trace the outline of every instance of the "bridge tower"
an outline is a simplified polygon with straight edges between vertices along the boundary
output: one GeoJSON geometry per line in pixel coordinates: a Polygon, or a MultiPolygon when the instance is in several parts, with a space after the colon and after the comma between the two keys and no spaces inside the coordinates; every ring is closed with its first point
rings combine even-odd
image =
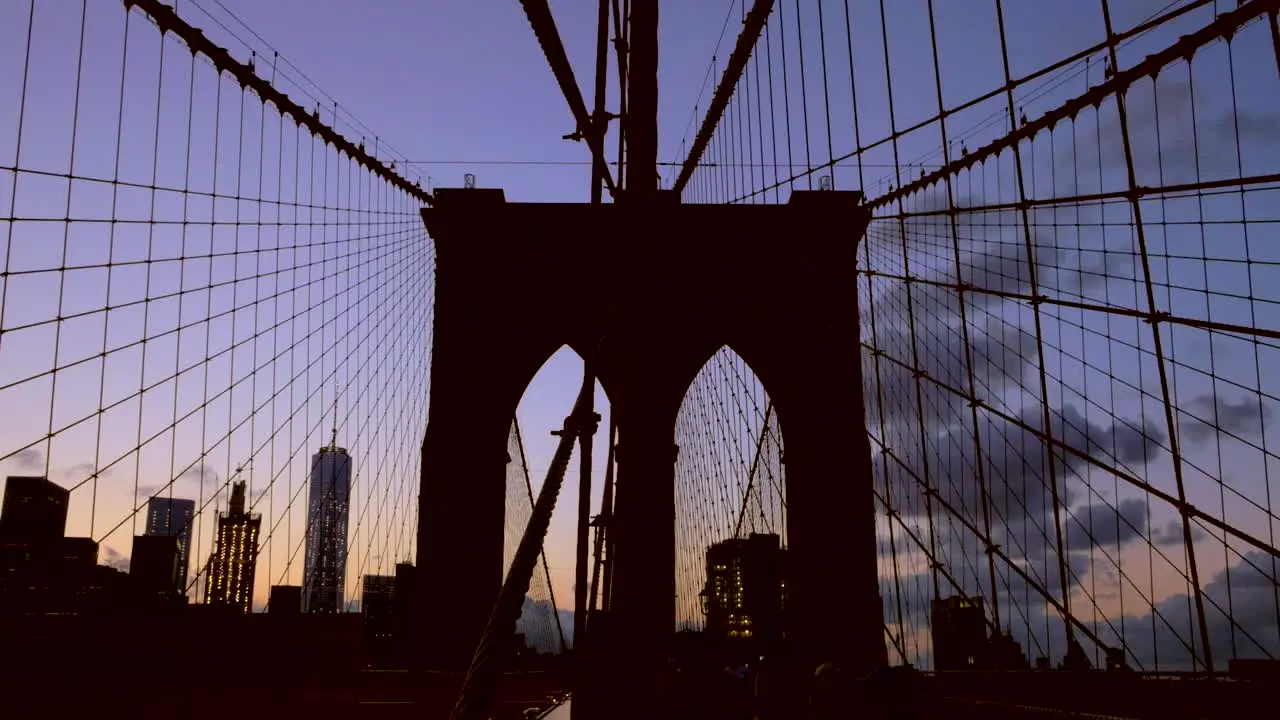
{"type": "MultiPolygon", "coordinates": [[[[618,431],[616,497],[610,525],[612,586],[603,636],[590,640],[606,667],[598,697],[614,707],[590,706],[603,717],[656,717],[675,624],[675,425],[684,394],[704,364],[723,346],[730,346],[754,369],[772,399],[786,440],[790,634],[798,656],[812,663],[837,659],[855,672],[866,672],[886,662],[878,583],[870,447],[864,421],[855,265],[857,247],[870,218],[858,192],[794,192],[786,205],[682,205],[678,193],[657,187],[658,2],[634,0],[627,21],[626,187],[608,204],[508,204],[501,190],[439,190],[422,217],[436,245],[437,276],[430,408],[423,448],[418,560],[438,586],[422,594],[423,641],[429,667],[465,672],[501,587],[507,426],[528,383],[550,355],[566,344],[588,361],[608,396],[618,431]]],[[[549,59],[561,54],[548,9],[529,14],[549,59]]],[[[557,73],[571,108],[582,104],[563,66],[557,73]]],[[[584,136],[600,131],[581,111],[575,111],[584,136]]],[[[747,28],[758,33],[765,11],[747,28]]]]}
{"type": "Polygon", "coordinates": [[[885,662],[883,619],[878,592],[870,450],[864,423],[855,267],[856,243],[868,220],[858,192],[795,192],[787,205],[680,205],[673,195],[659,193],[655,204],[508,204],[501,190],[441,189],[422,216],[436,244],[437,276],[430,409],[423,450],[418,559],[431,589],[421,595],[428,666],[461,672],[466,669],[501,585],[507,426],[528,383],[549,356],[566,344],[593,363],[619,427],[617,498],[613,526],[616,549],[608,645],[620,676],[640,685],[626,695],[650,697],[674,630],[674,429],[682,399],[696,374],[720,347],[729,345],[755,370],[773,399],[786,442],[790,578],[788,589],[793,636],[799,655],[815,661],[844,656],[854,669],[868,670],[885,662]]]}

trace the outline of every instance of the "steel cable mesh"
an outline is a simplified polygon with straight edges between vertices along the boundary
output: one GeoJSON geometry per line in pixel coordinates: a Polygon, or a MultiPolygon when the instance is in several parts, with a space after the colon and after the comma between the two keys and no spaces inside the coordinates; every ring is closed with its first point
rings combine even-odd
{"type": "MultiPolygon", "coordinates": [[[[0,13],[0,63],[14,70],[0,75],[0,266],[0,466],[9,475],[43,475],[71,491],[66,533],[98,541],[100,562],[125,568],[149,498],[157,496],[195,500],[187,592],[200,600],[203,567],[214,542],[215,512],[225,508],[231,482],[247,482],[249,511],[263,515],[252,604],[260,609],[272,584],[301,585],[310,457],[333,438],[353,456],[341,607],[356,609],[364,574],[387,574],[414,554],[420,429],[426,424],[435,254],[418,215],[419,199],[386,179],[385,168],[367,167],[314,136],[309,127],[334,121],[332,112],[302,124],[185,43],[171,20],[162,32],[154,16],[113,3],[64,3],[8,3],[0,13]]],[[[258,56],[254,72],[266,83],[277,73],[258,56]]]]}
{"type": "Polygon", "coordinates": [[[784,549],[786,545],[785,482],[782,462],[783,442],[779,424],[761,382],[740,356],[724,347],[712,357],[691,383],[678,416],[675,435],[679,452],[675,466],[676,530],[676,630],[700,630],[705,622],[701,598],[706,580],[706,552],[713,544],[733,538],[746,538],[752,533],[777,534],[784,549]]]}
{"type": "Polygon", "coordinates": [[[1230,657],[1280,657],[1280,591],[1276,563],[1275,449],[1270,428],[1276,405],[1276,231],[1280,193],[1280,34],[1274,2],[1091,3],[1070,10],[1058,3],[794,2],[778,1],[711,143],[683,193],[685,202],[786,202],[791,189],[864,189],[875,216],[858,252],[867,427],[872,440],[882,592],[890,656],[928,667],[932,664],[930,604],[937,596],[983,596],[991,626],[1012,635],[1029,659],[1062,660],[1069,632],[1095,666],[1104,664],[1106,647],[1121,648],[1128,665],[1139,670],[1224,670],[1230,657]]]}

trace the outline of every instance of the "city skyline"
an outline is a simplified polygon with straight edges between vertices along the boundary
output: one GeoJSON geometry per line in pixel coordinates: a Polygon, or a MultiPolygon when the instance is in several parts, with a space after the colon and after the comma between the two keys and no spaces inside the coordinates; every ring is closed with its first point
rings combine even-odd
{"type": "MultiPolygon", "coordinates": [[[[108,241],[104,223],[22,225],[7,244],[0,389],[6,405],[32,408],[31,417],[0,418],[0,475],[41,474],[72,491],[67,531],[101,541],[103,562],[123,562],[152,496],[194,499],[193,556],[207,558],[218,535],[216,515],[233,482],[244,481],[246,508],[264,517],[252,606],[261,607],[272,584],[306,582],[310,451],[322,444],[333,415],[352,457],[349,547],[341,589],[344,607],[359,598],[361,576],[386,573],[415,554],[417,462],[429,396],[429,304],[433,267],[416,207],[381,205],[364,174],[338,162],[320,167],[328,149],[279,129],[287,124],[188,53],[134,14],[130,83],[109,82],[126,58],[112,38],[124,28],[121,9],[90,6],[84,70],[64,51],[79,35],[79,5],[68,2],[66,16],[36,11],[34,81],[20,162],[2,164],[64,173],[70,136],[78,176],[123,178],[140,186],[59,188],[25,174],[13,191],[23,212],[47,218],[119,216],[108,241]],[[93,128],[116,126],[116,107],[132,129],[114,149],[93,128]],[[75,279],[44,282],[53,269],[66,266],[75,279]],[[75,314],[109,305],[100,322],[75,314]],[[74,100],[85,107],[76,127],[67,112],[74,100]],[[350,238],[353,224],[383,241],[350,238]],[[396,336],[386,329],[398,318],[412,329],[396,336]],[[190,201],[186,188],[220,198],[190,201]]],[[[953,480],[958,498],[976,498],[978,483],[991,481],[996,532],[1018,565],[1046,587],[1058,583],[1044,493],[1027,491],[1050,467],[1061,471],[1068,594],[1090,611],[1094,625],[1155,624],[1156,609],[1185,599],[1182,521],[1177,510],[1119,482],[1104,464],[1172,496],[1185,483],[1188,502],[1265,539],[1273,530],[1270,353],[1232,335],[1176,326],[1164,337],[1178,358],[1162,396],[1146,328],[1099,317],[985,294],[965,301],[888,279],[863,277],[864,298],[892,312],[919,312],[913,327],[863,328],[890,360],[864,355],[866,380],[909,398],[911,362],[956,388],[975,385],[995,412],[957,424],[956,394],[926,390],[895,407],[878,407],[884,393],[867,393],[878,487],[905,487],[911,473],[953,480]],[[1059,459],[1034,436],[1047,425],[1088,457],[1059,459]],[[921,449],[898,465],[884,451],[897,445],[921,449]],[[1036,365],[1053,371],[1043,389],[1028,380],[1036,365]],[[956,346],[963,326],[972,347],[956,346]]],[[[415,8],[395,3],[366,13],[338,4],[228,2],[229,7],[281,51],[277,83],[429,186],[461,185],[464,170],[516,200],[585,200],[588,190],[583,166],[584,150],[558,139],[573,128],[518,8],[415,8]],[[461,65],[461,80],[431,75],[394,94],[366,80],[370,68],[461,65]],[[470,49],[490,37],[515,48],[497,59],[470,49]],[[360,49],[349,62],[331,56],[338,39],[360,49]],[[406,152],[395,156],[349,109],[406,152]],[[507,110],[519,105],[525,123],[513,131],[507,110]]],[[[1276,98],[1251,34],[1228,51],[1210,50],[1197,73],[1178,69],[1132,91],[1128,100],[1133,124],[1162,132],[1136,149],[1136,176],[1144,187],[1261,172],[1275,156],[1276,98]],[[1166,146],[1186,149],[1195,162],[1163,162],[1166,146]]],[[[1161,303],[1197,319],[1274,328],[1267,230],[1240,231],[1234,196],[1146,200],[1161,303]],[[1249,242],[1263,260],[1244,269],[1249,242]],[[1248,284],[1248,303],[1226,293],[1248,284]]],[[[1101,207],[1032,209],[1043,292],[1055,299],[1141,305],[1130,227],[1101,207]]],[[[890,215],[879,220],[863,245],[866,263],[890,274],[912,271],[939,283],[968,279],[988,289],[1027,294],[1015,212],[1005,208],[962,221],[966,244],[955,258],[932,246],[947,232],[925,216],[896,228],[890,215]]],[[[700,74],[722,28],[722,8],[664,7],[661,158],[678,160],[722,64],[700,74]]],[[[1126,180],[1114,115],[1097,111],[1026,150],[1030,194],[1063,193],[1089,171],[1087,191],[1112,192],[1126,180]]],[[[848,106],[808,107],[787,146],[827,133],[839,152],[933,114],[933,85],[900,81],[897,88],[860,84],[856,125],[848,106]],[[884,111],[892,91],[897,117],[884,111]]],[[[581,374],[581,358],[562,348],[534,375],[518,407],[535,494],[550,458],[549,431],[559,427],[581,374]]],[[[1000,86],[999,43],[978,37],[991,9],[968,13],[939,2],[944,56],[966,55],[966,70],[946,66],[939,93],[951,105],[1000,86]]],[[[881,567],[882,581],[925,597],[936,579],[903,528],[925,536],[924,502],[906,495],[902,524],[879,517],[878,537],[905,569],[881,567]]],[[[1036,20],[1058,26],[1055,37],[1016,33],[1009,55],[1015,76],[1029,72],[1100,36],[1083,14],[1049,6],[1036,20]]],[[[1266,557],[1194,525],[1200,580],[1230,606],[1232,579],[1266,575],[1266,557]]],[[[862,163],[834,163],[828,174],[838,189],[903,182],[877,169],[910,157],[923,170],[939,161],[936,132],[869,149],[862,163]]],[[[865,65],[892,59],[899,77],[934,77],[926,53],[903,57],[921,19],[894,5],[886,41],[865,38],[849,54],[865,65]]],[[[562,608],[572,599],[576,461],[546,541],[553,589],[562,608]]],[[[239,28],[242,44],[204,12],[240,28],[212,6],[181,3],[180,13],[266,76],[271,50],[239,28]]],[[[594,16],[585,7],[556,13],[579,79],[589,78],[594,16]]],[[[1105,77],[1096,63],[1017,103],[1031,117],[1105,77]]],[[[1008,616],[1027,583],[1011,570],[990,582],[983,568],[965,568],[961,582],[972,591],[1002,586],[990,604],[1008,616]]],[[[1005,133],[1006,117],[987,123],[988,105],[953,119],[972,150],[1005,133]]],[[[1011,197],[1011,160],[1006,154],[962,194],[1011,197]]],[[[1122,49],[1133,59],[1204,23],[1200,13],[1122,49]]],[[[750,432],[787,428],[766,418],[764,397],[741,405],[756,429],[723,441],[751,456],[750,432]]],[[[606,417],[597,436],[592,508],[600,507],[608,400],[600,388],[597,405],[606,417]]],[[[1116,27],[1129,28],[1165,4],[1116,2],[1116,27]]],[[[924,609],[885,607],[900,636],[925,626],[924,609]]],[[[0,32],[0,60],[15,67],[25,16],[0,32]]],[[[954,522],[938,542],[947,556],[969,557],[974,547],[954,522]]],[[[0,118],[0,157],[10,157],[17,117],[0,118]]],[[[1030,28],[1032,10],[1008,8],[1010,27],[1030,28]]],[[[740,515],[730,492],[708,514],[740,515]]],[[[873,4],[863,4],[853,18],[877,26],[873,4]]],[[[747,518],[783,516],[781,491],[768,510],[747,518]]],[[[822,95],[811,63],[809,101],[822,95]]],[[[5,77],[0,99],[17,95],[16,83],[5,77]]],[[[781,443],[769,465],[781,477],[781,443]]],[[[831,76],[848,83],[848,71],[832,64],[831,76]]]]}

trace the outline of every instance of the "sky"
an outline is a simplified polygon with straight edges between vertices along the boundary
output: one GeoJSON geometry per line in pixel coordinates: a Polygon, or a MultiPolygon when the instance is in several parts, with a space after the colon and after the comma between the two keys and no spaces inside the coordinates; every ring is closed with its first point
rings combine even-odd
{"type": "MultiPolygon", "coordinates": [[[[187,494],[214,511],[231,477],[276,487],[257,510],[278,524],[274,548],[263,553],[276,567],[259,575],[259,596],[297,553],[308,454],[329,439],[333,386],[365,382],[351,349],[381,328],[345,309],[351,298],[386,315],[424,310],[421,301],[408,299],[411,283],[426,283],[428,256],[413,255],[414,276],[388,293],[369,288],[369,276],[405,252],[400,245],[369,261],[332,239],[323,251],[265,251],[254,269],[228,257],[251,242],[302,243],[268,227],[215,230],[199,251],[184,232],[180,250],[160,249],[180,239],[174,227],[134,225],[72,224],[65,235],[55,217],[163,219],[174,224],[200,216],[221,222],[336,222],[306,206],[324,204],[367,211],[378,199],[342,200],[364,176],[322,164],[326,151],[271,128],[278,118],[241,93],[170,38],[161,51],[156,30],[134,12],[129,23],[115,2],[38,3],[27,45],[28,6],[5,5],[5,67],[30,69],[3,75],[6,109],[4,128],[6,208],[18,221],[6,224],[5,267],[19,274],[5,283],[5,405],[30,407],[39,420],[7,413],[1,452],[8,473],[44,472],[74,489],[68,532],[105,536],[103,558],[126,562],[134,509],[153,491],[187,494]],[[263,373],[247,373],[241,350],[277,353],[287,346],[290,360],[272,363],[278,390],[300,363],[307,371],[264,406],[264,386],[248,391],[255,407],[279,408],[291,421],[271,420],[271,449],[262,453],[261,429],[245,434],[238,421],[258,418],[234,392],[217,396],[220,384],[243,390],[263,373]],[[31,171],[14,183],[12,169],[68,172],[74,163],[75,186],[31,171]],[[112,321],[57,318],[108,305],[112,321]],[[278,197],[301,208],[225,200],[232,196],[255,197],[278,197]],[[183,326],[167,339],[144,340],[143,327],[183,326]],[[112,272],[90,266],[61,277],[58,267],[103,263],[107,244],[112,272]],[[203,185],[222,203],[178,191],[203,185]],[[341,342],[342,370],[323,352],[341,342]],[[39,440],[45,426],[56,436],[52,448],[39,440]],[[116,176],[135,186],[87,181],[116,176]],[[173,258],[153,273],[146,259],[173,258]],[[276,296],[270,311],[252,293],[276,296]],[[103,363],[92,357],[101,341],[109,358],[103,363]],[[56,363],[58,382],[39,376],[56,363]],[[201,302],[215,322],[199,323],[201,302]],[[267,346],[263,327],[276,324],[267,346]],[[150,184],[175,191],[148,192],[150,184]]],[[[177,2],[179,13],[242,61],[256,49],[260,74],[269,75],[262,58],[280,52],[276,85],[309,107],[324,106],[326,119],[428,187],[461,184],[467,171],[519,201],[584,201],[589,195],[584,147],[560,139],[573,128],[571,118],[518,5],[503,3],[239,3],[177,2]]],[[[580,381],[580,361],[568,350],[554,357],[530,388],[520,413],[534,475],[540,480],[551,453],[549,430],[559,426],[580,381]]],[[[704,81],[681,70],[713,49],[720,23],[670,11],[663,27],[684,39],[664,55],[663,90],[674,98],[664,117],[685,114],[704,81]]],[[[386,474],[393,462],[374,467],[377,450],[403,464],[415,461],[418,429],[396,428],[391,438],[379,437],[370,420],[405,411],[422,423],[425,407],[394,405],[383,391],[372,408],[357,407],[344,443],[367,446],[365,473],[386,474]]],[[[594,9],[557,5],[562,36],[585,87],[594,52],[594,9]]],[[[560,512],[547,543],[559,598],[572,598],[573,520],[560,512]]],[[[420,224],[412,207],[379,208],[408,241],[420,224]]],[[[410,505],[406,489],[397,486],[389,503],[370,488],[369,524],[381,508],[410,505]]],[[[367,358],[423,360],[422,349],[407,339],[393,351],[369,352],[367,358]]],[[[387,557],[367,561],[382,571],[412,551],[401,531],[387,557]]],[[[576,507],[576,462],[560,507],[576,507]]],[[[384,522],[410,527],[414,516],[406,510],[384,522]]],[[[347,417],[356,399],[344,390],[339,415],[347,417]]],[[[605,458],[601,441],[595,487],[599,493],[605,458]]]]}
{"type": "MultiPolygon", "coordinates": [[[[359,568],[380,572],[412,552],[412,475],[426,407],[432,257],[413,205],[379,196],[377,180],[284,130],[277,117],[170,40],[162,53],[155,28],[134,17],[122,72],[123,10],[109,0],[43,0],[37,5],[25,106],[20,72],[0,72],[0,217],[47,219],[1,226],[6,276],[0,318],[0,399],[24,411],[0,418],[0,471],[48,473],[75,490],[70,533],[104,537],[104,560],[127,556],[131,508],[174,477],[176,490],[216,504],[229,477],[252,455],[251,486],[270,488],[257,508],[275,525],[266,576],[297,579],[298,501],[310,452],[329,439],[336,388],[341,441],[357,449],[359,568]],[[113,217],[163,223],[62,223],[62,217],[113,217]],[[82,7],[88,8],[82,63],[75,62],[82,7]],[[122,405],[65,430],[60,428],[117,400],[122,405]],[[206,237],[182,222],[218,220],[206,237]],[[157,94],[156,69],[163,56],[163,92],[157,94]],[[88,181],[117,177],[136,186],[88,181]]],[[[242,61],[255,51],[258,73],[310,109],[426,187],[460,187],[467,172],[516,201],[584,201],[590,196],[586,148],[563,139],[573,121],[517,2],[178,0],[178,12],[242,61]]],[[[866,145],[937,115],[924,0],[888,2],[884,36],[878,2],[849,2],[854,40],[846,52],[844,3],[822,2],[824,34],[815,32],[817,3],[780,1],[747,77],[759,84],[764,63],[790,57],[789,86],[769,93],[789,113],[781,150],[733,129],[759,111],[741,88],[687,200],[786,201],[786,160],[802,170],[866,145]],[[769,174],[733,174],[746,159],[770,166],[769,174]],[[856,125],[850,95],[850,56],[858,95],[856,125]]],[[[1273,173],[1279,96],[1268,35],[1256,26],[1226,54],[1221,44],[1197,57],[1194,75],[1172,71],[1130,93],[1131,132],[1140,186],[1273,173]]],[[[1184,428],[1184,468],[1193,503],[1267,538],[1276,525],[1269,470],[1275,459],[1263,429],[1275,396],[1270,345],[1178,325],[1165,335],[1178,407],[1223,426],[1238,418],[1233,435],[1184,428]],[[1242,500],[1228,500],[1213,478],[1231,478],[1242,500]]],[[[1069,438],[1171,493],[1175,475],[1148,335],[1136,320],[1052,308],[1043,312],[1049,402],[1069,438]]],[[[1277,330],[1270,233],[1276,192],[1145,203],[1160,301],[1178,315],[1277,330]]],[[[660,160],[681,161],[736,35],[742,2],[701,0],[662,4],[659,121],[660,160]]],[[[1125,307],[1141,306],[1125,202],[1032,215],[1043,266],[1075,268],[1041,280],[1051,295],[1125,307]]],[[[947,228],[936,215],[909,222],[910,249],[891,218],[874,222],[864,246],[866,265],[901,274],[903,257],[946,280],[952,262],[990,288],[1023,292],[1014,212],[997,212],[964,221],[965,259],[938,248],[947,228]]],[[[1029,196],[1123,188],[1125,171],[1113,103],[1028,148],[1029,196]]],[[[863,279],[864,304],[874,296],[886,321],[863,336],[893,356],[955,383],[958,306],[944,294],[910,293],[918,319],[909,326],[901,282],[863,279]]],[[[936,1],[942,100],[949,108],[1002,86],[1004,73],[994,2],[936,1]]],[[[1009,73],[1020,77],[1105,38],[1097,8],[1054,2],[1005,2],[1009,73]]],[[[941,161],[937,122],[798,180],[794,187],[816,187],[825,172],[838,190],[862,186],[872,198],[915,174],[941,161]]],[[[919,414],[909,404],[881,417],[873,394],[869,418],[879,443],[915,443],[922,449],[912,471],[948,469],[964,496],[975,464],[960,416],[943,392],[925,436],[896,424],[919,414]]],[[[517,411],[536,487],[581,378],[581,359],[562,349],[537,374],[517,411]]],[[[987,400],[1009,417],[1036,426],[1028,362],[1021,358],[985,361],[987,400]]],[[[581,88],[587,91],[594,59],[595,2],[561,0],[550,3],[581,88]]],[[[548,536],[547,553],[558,605],[571,605],[576,461],[548,536]]],[[[1032,315],[1018,303],[973,300],[966,306],[979,348],[985,336],[1026,351],[1032,315]]],[[[975,149],[1007,132],[1005,98],[998,93],[947,119],[952,154],[975,149]]],[[[1015,92],[1015,104],[1032,119],[1103,79],[1096,55],[1087,73],[1075,67],[1015,92]]],[[[1008,153],[957,178],[967,197],[1014,200],[1012,156],[1008,153]]],[[[1081,517],[1140,498],[1074,465],[1080,478],[1072,507],[1081,517]]],[[[1122,67],[1206,23],[1213,3],[1121,48],[1122,67]]],[[[15,1],[0,9],[0,68],[23,66],[27,8],[15,1]]],[[[1118,33],[1176,2],[1120,0],[1110,3],[1118,33]]],[[[987,447],[1018,448],[1023,427],[983,415],[987,447]]],[[[1202,586],[1229,579],[1240,557],[1219,551],[1201,568],[1202,586]]],[[[1177,518],[1165,505],[1140,521],[1148,538],[1177,518]]],[[[905,399],[913,382],[880,363],[881,380],[905,399]]],[[[1177,596],[1178,585],[1148,569],[1154,599],[1177,596]]],[[[716,387],[731,359],[715,361],[693,387],[716,387]]],[[[909,199],[908,211],[940,207],[928,190],[909,199]]],[[[1015,486],[1028,475],[992,458],[1015,486]]],[[[595,492],[603,476],[603,436],[597,442],[595,492]]],[[[1034,576],[1048,579],[1053,568],[1027,561],[1034,576]]],[[[963,582],[980,589],[979,572],[966,567],[963,582]]],[[[958,568],[975,550],[952,548],[958,568]]],[[[1121,590],[1105,612],[1123,615],[1121,590]]]]}

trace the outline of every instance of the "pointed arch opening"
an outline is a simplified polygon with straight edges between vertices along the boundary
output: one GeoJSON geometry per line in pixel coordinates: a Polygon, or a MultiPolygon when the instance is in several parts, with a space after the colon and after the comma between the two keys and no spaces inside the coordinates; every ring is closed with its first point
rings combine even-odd
{"type": "MultiPolygon", "coordinates": [[[[504,541],[504,577],[508,571],[550,467],[560,437],[551,433],[561,430],[582,384],[584,359],[569,345],[563,345],[549,356],[526,385],[514,413],[509,434],[504,541]]],[[[573,645],[574,633],[578,522],[581,448],[576,446],[544,540],[542,560],[532,577],[517,631],[523,633],[526,645],[539,653],[556,653],[573,645]]],[[[590,517],[600,515],[610,463],[610,403],[602,385],[597,379],[594,397],[595,411],[602,417],[593,441],[590,505],[590,517]]],[[[591,567],[596,563],[594,528],[588,538],[593,551],[587,556],[591,567]]]]}
{"type": "Polygon", "coordinates": [[[676,579],[676,631],[683,633],[704,631],[704,638],[755,645],[762,639],[780,635],[785,587],[781,572],[787,543],[786,492],[783,437],[777,411],[760,378],[739,354],[727,346],[720,348],[695,376],[682,402],[675,426],[675,441],[679,449],[675,470],[676,579]]]}

